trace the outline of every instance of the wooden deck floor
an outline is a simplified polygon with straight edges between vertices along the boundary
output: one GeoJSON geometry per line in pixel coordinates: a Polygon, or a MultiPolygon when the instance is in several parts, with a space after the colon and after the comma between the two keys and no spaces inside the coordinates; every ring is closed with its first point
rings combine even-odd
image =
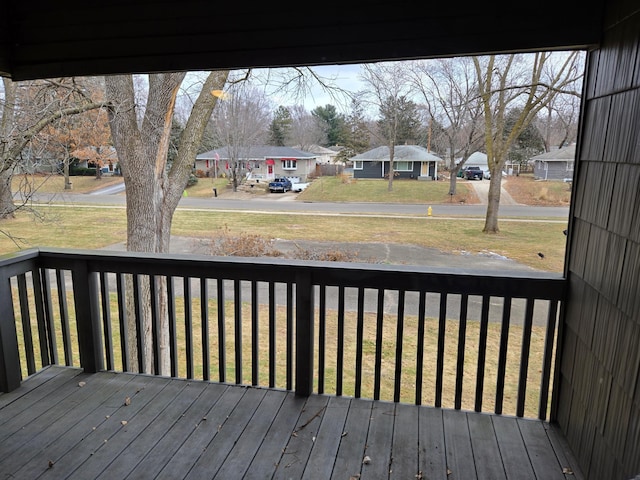
{"type": "Polygon", "coordinates": [[[25,381],[17,391],[0,395],[0,479],[179,479],[357,479],[492,479],[578,479],[583,478],[555,427],[540,421],[331,396],[296,397],[291,392],[118,373],[85,374],[77,369],[51,366],[25,381]]]}

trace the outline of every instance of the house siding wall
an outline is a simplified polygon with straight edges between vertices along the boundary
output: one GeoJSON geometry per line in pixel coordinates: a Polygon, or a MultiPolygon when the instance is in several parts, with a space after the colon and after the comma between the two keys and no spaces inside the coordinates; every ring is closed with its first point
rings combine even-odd
{"type": "Polygon", "coordinates": [[[536,161],[534,165],[534,176],[536,179],[551,180],[562,180],[566,178],[573,178],[573,170],[567,170],[567,162],[556,161],[554,162],[546,162],[548,166],[545,172],[545,162],[542,161],[536,161]]]}
{"type": "Polygon", "coordinates": [[[563,322],[562,349],[553,417],[559,423],[580,463],[584,474],[590,480],[628,480],[640,474],[640,217],[640,144],[637,133],[640,128],[640,12],[634,2],[615,0],[607,3],[607,19],[600,48],[589,52],[583,101],[582,121],[577,154],[575,192],[572,204],[566,273],[569,280],[569,297],[563,322]]]}
{"type": "MultiPolygon", "coordinates": [[[[354,178],[364,178],[377,179],[384,178],[389,171],[388,162],[385,162],[384,167],[384,174],[382,174],[382,169],[381,162],[377,161],[363,161],[363,169],[354,169],[354,178]]],[[[420,176],[421,162],[413,161],[413,168],[411,172],[396,172],[395,178],[412,179],[416,179],[420,176]]]]}

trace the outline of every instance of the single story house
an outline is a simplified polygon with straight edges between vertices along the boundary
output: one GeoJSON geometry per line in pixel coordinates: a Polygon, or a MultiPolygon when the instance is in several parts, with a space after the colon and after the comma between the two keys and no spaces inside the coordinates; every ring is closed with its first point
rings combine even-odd
{"type": "MultiPolygon", "coordinates": [[[[422,146],[412,145],[397,145],[394,149],[394,169],[397,178],[407,178],[427,180],[433,180],[437,178],[438,163],[444,161],[422,146]]],[[[349,158],[353,163],[353,178],[384,178],[388,175],[390,155],[389,146],[381,146],[349,158]]]]}
{"type": "Polygon", "coordinates": [[[101,168],[103,173],[114,173],[118,162],[118,159],[116,150],[113,146],[107,145],[105,146],[92,146],[82,147],[70,152],[70,156],[77,159],[77,166],[83,168],[101,168]]]}
{"type": "Polygon", "coordinates": [[[566,147],[554,149],[548,152],[532,157],[529,162],[533,164],[534,178],[542,180],[565,180],[569,181],[573,179],[575,155],[576,148],[575,144],[566,147]]]}
{"type": "Polygon", "coordinates": [[[216,177],[228,173],[231,160],[240,162],[240,173],[251,179],[268,181],[276,177],[286,177],[299,182],[306,182],[309,176],[315,173],[316,161],[316,155],[290,147],[274,146],[251,146],[234,149],[226,146],[196,155],[195,170],[203,170],[207,175],[216,177]]]}

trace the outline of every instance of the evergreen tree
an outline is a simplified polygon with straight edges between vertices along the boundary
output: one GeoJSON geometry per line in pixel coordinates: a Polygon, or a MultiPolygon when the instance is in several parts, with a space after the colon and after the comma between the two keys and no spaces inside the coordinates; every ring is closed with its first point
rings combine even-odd
{"type": "Polygon", "coordinates": [[[326,142],[323,146],[327,146],[343,144],[346,138],[346,122],[344,116],[338,113],[335,106],[329,104],[324,107],[321,106],[314,109],[311,113],[326,134],[326,142]]]}
{"type": "Polygon", "coordinates": [[[389,97],[379,108],[380,117],[377,123],[386,141],[391,142],[395,145],[410,144],[416,144],[420,136],[420,119],[417,105],[412,101],[403,96],[397,98],[389,97]]]}
{"type": "Polygon", "coordinates": [[[275,112],[274,117],[269,127],[269,144],[276,146],[285,146],[290,135],[293,121],[289,109],[283,106],[279,106],[275,112]]]}
{"type": "MultiPolygon", "coordinates": [[[[542,136],[535,124],[535,118],[518,136],[507,154],[508,161],[520,165],[526,164],[531,157],[539,154],[545,152],[545,144],[542,136]]],[[[505,135],[509,135],[514,126],[517,119],[521,114],[521,109],[513,109],[506,114],[505,123],[505,135]]]]}

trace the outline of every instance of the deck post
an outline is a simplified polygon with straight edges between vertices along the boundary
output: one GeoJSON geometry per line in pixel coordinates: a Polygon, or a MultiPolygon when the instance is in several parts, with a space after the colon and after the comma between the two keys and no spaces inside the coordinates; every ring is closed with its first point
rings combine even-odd
{"type": "Polygon", "coordinates": [[[296,395],[307,396],[311,395],[313,388],[313,309],[313,287],[310,272],[297,272],[295,281],[296,291],[296,312],[295,316],[296,320],[295,337],[295,391],[296,395]]]}
{"type": "Polygon", "coordinates": [[[21,382],[21,376],[17,334],[16,329],[9,275],[0,270],[0,306],[0,391],[7,393],[19,387],[21,382]]]}
{"type": "Polygon", "coordinates": [[[103,353],[101,337],[100,304],[98,294],[98,272],[89,272],[86,262],[79,261],[74,263],[72,274],[76,319],[78,327],[78,337],[80,360],[81,365],[85,372],[94,373],[104,368],[103,353]]]}

